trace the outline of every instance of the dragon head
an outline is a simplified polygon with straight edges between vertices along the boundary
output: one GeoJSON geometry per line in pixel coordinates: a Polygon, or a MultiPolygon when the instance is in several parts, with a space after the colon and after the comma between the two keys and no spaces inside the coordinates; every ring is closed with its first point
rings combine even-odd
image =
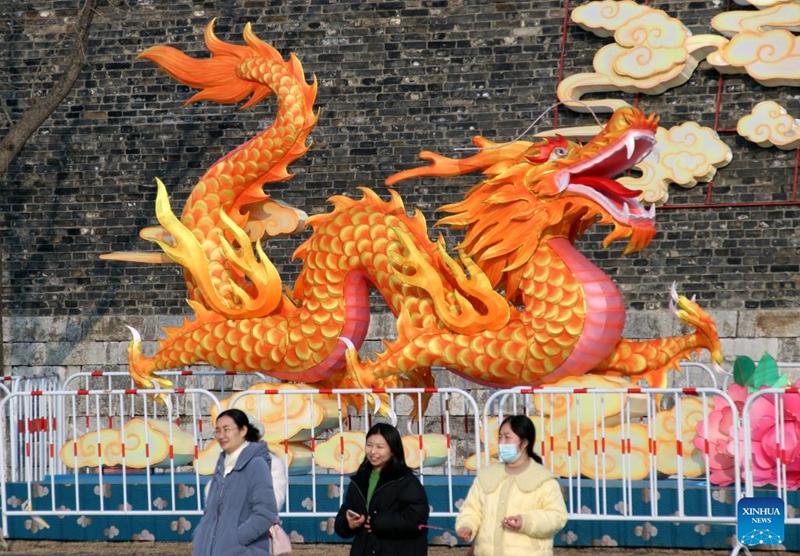
{"type": "MultiPolygon", "coordinates": [[[[588,228],[595,223],[613,226],[603,243],[606,247],[615,240],[628,239],[625,254],[637,251],[648,245],[655,234],[655,207],[645,208],[637,199],[641,192],[628,189],[613,179],[643,160],[656,145],[657,116],[647,116],[637,108],[624,108],[615,112],[603,130],[588,143],[582,144],[557,137],[534,143],[520,141],[496,147],[506,152],[505,158],[498,153],[476,155],[473,160],[483,155],[487,162],[484,172],[490,177],[470,190],[462,201],[445,206],[441,210],[451,214],[438,222],[467,232],[461,248],[479,264],[495,286],[505,281],[506,297],[511,298],[517,290],[522,269],[542,243],[554,238],[566,238],[573,243],[588,228]]],[[[478,168],[478,163],[466,164],[461,160],[460,167],[478,168]]]]}

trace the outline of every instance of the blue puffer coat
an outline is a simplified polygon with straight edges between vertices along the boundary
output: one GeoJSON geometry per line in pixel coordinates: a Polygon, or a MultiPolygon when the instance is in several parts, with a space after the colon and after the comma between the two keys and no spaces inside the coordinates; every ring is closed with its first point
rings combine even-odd
{"type": "Polygon", "coordinates": [[[220,454],[202,518],[193,534],[193,556],[266,556],[270,554],[268,531],[273,524],[279,521],[270,470],[271,456],[264,442],[255,442],[245,447],[239,456],[234,469],[224,477],[224,452],[220,454]]]}

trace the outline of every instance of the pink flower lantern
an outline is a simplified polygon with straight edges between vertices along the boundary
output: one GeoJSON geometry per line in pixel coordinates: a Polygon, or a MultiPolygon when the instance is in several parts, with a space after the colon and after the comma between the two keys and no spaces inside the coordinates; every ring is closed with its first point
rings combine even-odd
{"type": "Polygon", "coordinates": [[[726,390],[742,418],[749,417],[750,435],[749,460],[745,458],[744,431],[741,423],[734,422],[733,412],[727,401],[720,397],[714,398],[714,407],[708,417],[708,431],[702,420],[697,426],[698,436],[692,441],[697,449],[709,452],[709,482],[721,486],[731,485],[735,480],[735,461],[734,427],[738,427],[739,452],[742,464],[741,477],[745,478],[745,465],[750,464],[753,486],[759,486],[784,484],[784,480],[777,475],[782,472],[781,463],[785,466],[785,489],[790,490],[800,490],[800,392],[800,379],[782,394],[782,406],[775,406],[781,394],[762,394],[751,403],[748,415],[742,415],[748,396],[765,388],[789,386],[787,377],[779,373],[774,359],[765,354],[757,367],[747,358],[738,358],[734,374],[736,382],[726,390]]]}

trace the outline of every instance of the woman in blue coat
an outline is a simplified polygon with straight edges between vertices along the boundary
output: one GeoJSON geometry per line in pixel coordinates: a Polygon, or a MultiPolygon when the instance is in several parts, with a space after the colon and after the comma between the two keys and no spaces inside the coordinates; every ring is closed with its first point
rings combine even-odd
{"type": "Polygon", "coordinates": [[[406,465],[401,437],[394,426],[384,423],[378,423],[369,430],[366,437],[365,458],[357,472],[352,478],[343,503],[335,520],[335,531],[341,538],[354,538],[349,556],[426,556],[428,551],[427,542],[427,524],[429,513],[429,505],[425,490],[415,475],[406,465]]]}
{"type": "Polygon", "coordinates": [[[215,436],[223,451],[220,455],[206,502],[205,512],[193,534],[193,556],[268,556],[270,552],[268,529],[279,520],[271,475],[271,457],[266,444],[260,441],[261,435],[258,428],[250,422],[246,414],[238,409],[230,409],[219,414],[216,423],[215,436]]]}

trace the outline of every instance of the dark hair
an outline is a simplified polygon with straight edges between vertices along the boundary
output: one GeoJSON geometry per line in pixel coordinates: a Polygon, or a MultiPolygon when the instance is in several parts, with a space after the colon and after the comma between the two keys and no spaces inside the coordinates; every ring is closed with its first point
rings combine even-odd
{"type": "Polygon", "coordinates": [[[245,437],[245,440],[249,442],[257,442],[261,440],[262,436],[258,427],[250,423],[249,416],[239,409],[229,409],[220,413],[217,417],[217,421],[222,417],[229,417],[234,421],[238,429],[241,429],[246,426],[247,430],[245,437]]]}
{"type": "Polygon", "coordinates": [[[536,438],[536,430],[534,425],[530,418],[524,415],[511,415],[504,418],[499,428],[508,423],[513,433],[522,440],[527,440],[526,452],[528,456],[538,463],[543,464],[542,458],[534,452],[534,446],[536,438]]]}
{"type": "MultiPolygon", "coordinates": [[[[366,435],[365,442],[372,436],[377,435],[381,435],[385,440],[391,451],[392,457],[386,465],[386,469],[393,474],[401,471],[407,469],[402,441],[401,437],[397,429],[393,425],[386,423],[377,423],[369,429],[366,435]]],[[[372,464],[366,456],[358,470],[368,472],[372,471],[372,464]]]]}

